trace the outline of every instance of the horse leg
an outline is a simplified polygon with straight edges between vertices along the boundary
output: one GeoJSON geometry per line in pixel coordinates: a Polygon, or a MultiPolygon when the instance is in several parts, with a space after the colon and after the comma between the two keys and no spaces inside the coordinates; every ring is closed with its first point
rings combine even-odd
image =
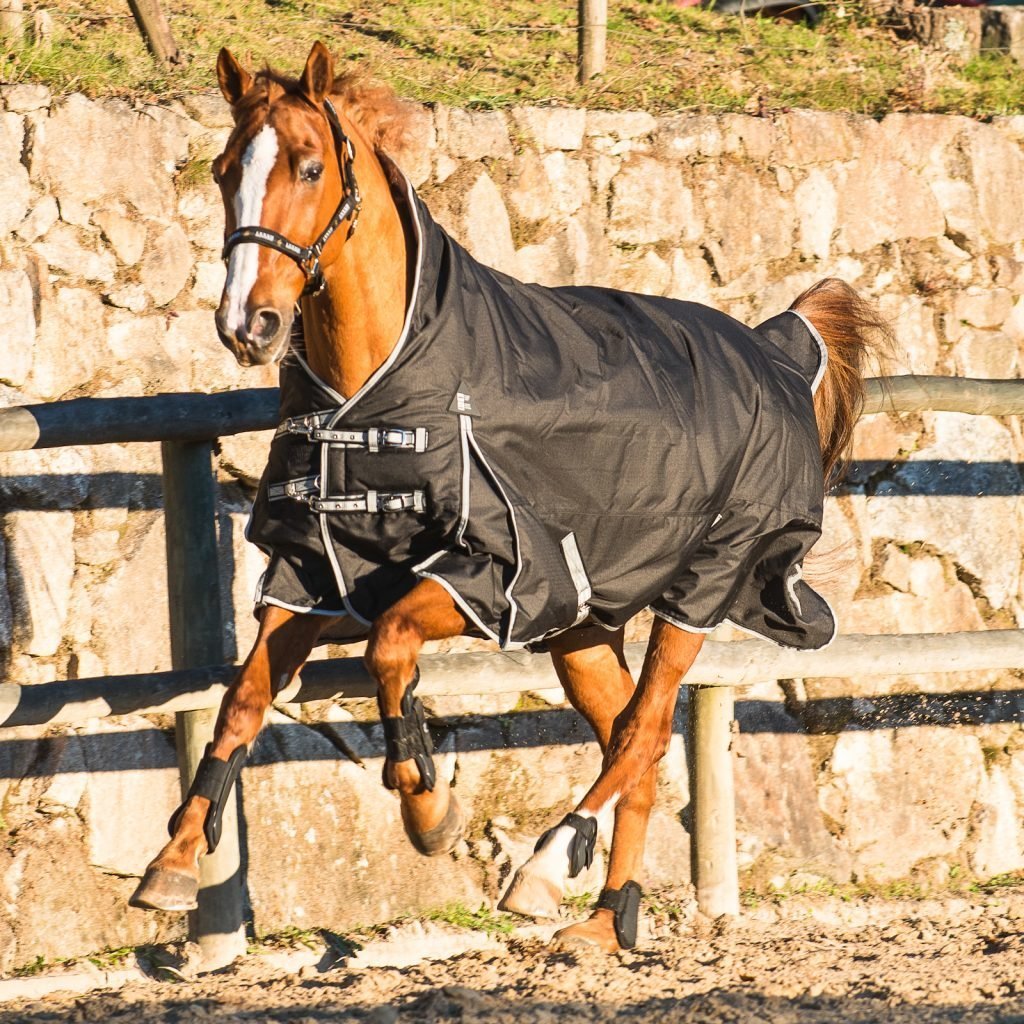
{"type": "MultiPolygon", "coordinates": [[[[623,898],[625,883],[635,880],[642,864],[643,840],[655,791],[657,763],[667,750],[679,683],[698,653],[703,639],[656,619],[639,685],[626,696],[620,682],[619,704],[598,712],[603,722],[608,714],[612,717],[601,775],[570,817],[544,835],[535,855],[521,868],[500,906],[536,916],[555,916],[566,878],[576,875],[592,854],[597,818],[615,809],[616,821],[609,871],[602,903],[623,898]],[[548,900],[537,899],[537,892],[548,892],[548,900]]],[[[563,930],[562,936],[594,943],[606,949],[618,948],[615,911],[600,906],[589,922],[563,930]]],[[[597,650],[582,657],[570,651],[571,671],[567,671],[563,682],[569,695],[574,680],[586,679],[589,658],[601,658],[602,688],[583,683],[592,696],[582,698],[579,706],[592,708],[612,682],[610,649],[602,655],[597,650]]],[[[620,680],[629,680],[624,663],[616,656],[620,680]]],[[[623,909],[620,923],[635,913],[635,909],[623,909]]]]}
{"type": "MultiPolygon", "coordinates": [[[[634,684],[623,654],[623,630],[612,634],[597,626],[565,633],[550,643],[552,660],[568,699],[592,727],[603,752],[607,750],[615,718],[625,708],[634,690],[634,684]]],[[[562,854],[545,842],[526,864],[517,871],[500,905],[502,909],[533,916],[556,917],[567,879],[568,867],[562,854]]],[[[625,882],[638,871],[650,802],[641,799],[649,790],[653,800],[653,787],[640,786],[616,807],[609,871],[609,887],[614,886],[620,874],[625,882]]],[[[608,919],[608,931],[614,943],[609,911],[599,910],[595,917],[608,919]]]]}
{"type": "Polygon", "coordinates": [[[461,838],[465,824],[462,811],[446,780],[435,775],[430,740],[421,703],[412,693],[418,679],[417,659],[425,641],[445,639],[463,634],[468,624],[448,593],[434,581],[424,580],[375,621],[368,639],[365,661],[368,671],[378,684],[378,701],[387,747],[383,776],[384,786],[399,793],[403,823],[410,841],[419,852],[430,857],[449,852],[461,838]]]}
{"type": "Polygon", "coordinates": [[[262,613],[258,636],[236,679],[223,698],[215,728],[214,739],[200,763],[193,789],[205,790],[210,796],[191,791],[170,821],[171,839],[149,865],[129,904],[135,907],[172,911],[191,910],[196,906],[199,881],[199,858],[212,849],[208,833],[216,838],[216,826],[211,826],[231,791],[247,752],[262,727],[264,716],[275,694],[288,685],[309,654],[323,627],[332,620],[308,614],[297,614],[275,606],[266,606],[262,613]]]}

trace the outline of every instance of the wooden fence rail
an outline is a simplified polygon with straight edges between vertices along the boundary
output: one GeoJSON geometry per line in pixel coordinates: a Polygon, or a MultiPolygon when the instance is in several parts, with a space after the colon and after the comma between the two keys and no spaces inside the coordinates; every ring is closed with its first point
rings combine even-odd
{"type": "MultiPolygon", "coordinates": [[[[81,445],[174,440],[181,441],[203,440],[270,428],[277,425],[277,388],[262,388],[210,394],[164,394],[141,398],[81,398],[68,401],[0,409],[0,452],[81,445]]],[[[1024,380],[987,380],[915,375],[868,380],[864,413],[946,411],[986,415],[1024,415],[1024,380]]]]}
{"type": "MultiPolygon", "coordinates": [[[[176,712],[182,791],[187,790],[213,721],[209,709],[216,707],[237,669],[223,665],[203,666],[222,657],[216,574],[215,480],[211,442],[221,436],[274,427],[277,420],[277,390],[270,387],[210,395],[166,394],[145,398],[88,399],[0,409],[0,452],[118,442],[162,441],[173,671],[66,681],[28,687],[0,683],[0,727],[67,723],[127,713],[176,712]]],[[[700,908],[710,915],[738,912],[733,781],[729,745],[735,686],[771,679],[866,675],[920,673],[1007,669],[1024,667],[1024,631],[1006,630],[970,634],[840,637],[825,651],[804,653],[773,648],[760,641],[707,644],[687,679],[693,804],[692,869],[700,908]]],[[[990,415],[1024,414],[1024,381],[908,376],[869,381],[865,412],[949,411],[990,415]]],[[[423,694],[472,694],[547,689],[558,685],[548,658],[520,652],[426,655],[421,661],[423,694]]],[[[220,967],[244,949],[241,930],[243,899],[237,828],[227,821],[218,857],[204,859],[199,910],[190,923],[208,968],[220,967]]],[[[370,696],[376,691],[358,658],[310,662],[278,703],[370,696]]],[[[628,645],[627,656],[636,670],[642,660],[643,645],[628,645]]]]}

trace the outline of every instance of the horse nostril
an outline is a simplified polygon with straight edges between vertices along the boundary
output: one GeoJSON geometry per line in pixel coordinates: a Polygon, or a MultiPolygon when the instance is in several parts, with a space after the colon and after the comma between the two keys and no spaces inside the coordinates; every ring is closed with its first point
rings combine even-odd
{"type": "Polygon", "coordinates": [[[251,338],[257,342],[267,343],[276,337],[282,325],[282,319],[279,313],[271,308],[260,308],[255,311],[250,318],[248,329],[251,338]]]}

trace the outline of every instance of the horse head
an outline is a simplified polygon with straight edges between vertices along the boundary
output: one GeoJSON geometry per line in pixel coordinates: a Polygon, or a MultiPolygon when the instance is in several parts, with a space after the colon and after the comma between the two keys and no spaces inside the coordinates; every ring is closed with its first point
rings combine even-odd
{"type": "Polygon", "coordinates": [[[279,361],[287,349],[296,305],[301,296],[323,288],[323,268],[333,262],[354,226],[360,202],[353,171],[356,150],[329,99],[334,83],[333,61],[323,43],[315,42],[300,79],[292,80],[265,70],[251,76],[227,49],[220,50],[217,66],[219,85],[232,110],[235,125],[223,153],[214,160],[212,170],[224,198],[226,281],[215,321],[220,338],[243,366],[279,361]]]}

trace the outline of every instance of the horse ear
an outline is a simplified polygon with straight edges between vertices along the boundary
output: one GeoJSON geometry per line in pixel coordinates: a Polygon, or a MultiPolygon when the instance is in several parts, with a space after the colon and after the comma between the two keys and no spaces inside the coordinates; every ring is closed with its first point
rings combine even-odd
{"type": "Polygon", "coordinates": [[[333,59],[325,46],[318,40],[313,45],[300,80],[300,87],[305,96],[318,105],[328,96],[332,89],[334,81],[333,59]]]}
{"type": "Polygon", "coordinates": [[[219,53],[217,63],[218,80],[222,94],[229,104],[233,107],[238,103],[248,90],[252,82],[251,76],[239,63],[227,48],[222,48],[219,53]]]}

